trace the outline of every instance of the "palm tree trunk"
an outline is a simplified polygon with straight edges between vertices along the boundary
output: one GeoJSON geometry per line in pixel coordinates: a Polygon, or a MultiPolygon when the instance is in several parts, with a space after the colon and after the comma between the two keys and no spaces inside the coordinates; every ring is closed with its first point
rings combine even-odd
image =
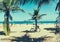
{"type": "Polygon", "coordinates": [[[7,24],[7,34],[8,36],[10,31],[9,24],[9,20],[7,15],[6,26],[7,24]]]}
{"type": "Polygon", "coordinates": [[[37,31],[37,19],[35,19],[35,31],[37,31]]]}
{"type": "Polygon", "coordinates": [[[4,22],[5,26],[4,27],[5,31],[4,29],[5,35],[9,35],[10,31],[9,24],[9,14],[10,14],[9,10],[6,10],[6,18],[4,18],[5,22],[4,20],[5,24],[4,22]]]}

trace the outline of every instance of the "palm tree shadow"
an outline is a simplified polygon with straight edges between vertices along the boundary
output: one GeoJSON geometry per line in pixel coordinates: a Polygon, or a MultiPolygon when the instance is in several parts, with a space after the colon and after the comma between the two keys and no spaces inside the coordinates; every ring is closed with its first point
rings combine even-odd
{"type": "Polygon", "coordinates": [[[60,33],[60,28],[56,27],[56,28],[51,27],[53,28],[44,28],[45,30],[50,31],[52,31],[49,33],[53,33],[56,34],[60,33]]]}
{"type": "Polygon", "coordinates": [[[35,31],[25,30],[26,31],[21,31],[24,32],[29,33],[33,33],[37,31],[35,31]]]}
{"type": "Polygon", "coordinates": [[[20,37],[13,37],[16,38],[11,40],[12,42],[16,41],[14,42],[42,42],[47,39],[44,38],[50,38],[48,37],[44,37],[34,38],[30,38],[30,36],[26,34],[24,36],[20,37]]]}
{"type": "Polygon", "coordinates": [[[10,41],[14,42],[12,41],[19,42],[31,42],[31,38],[30,40],[29,36],[25,35],[22,37],[14,37],[16,38],[10,41]]]}
{"type": "Polygon", "coordinates": [[[2,31],[0,31],[0,35],[4,35],[6,34],[2,31]]]}

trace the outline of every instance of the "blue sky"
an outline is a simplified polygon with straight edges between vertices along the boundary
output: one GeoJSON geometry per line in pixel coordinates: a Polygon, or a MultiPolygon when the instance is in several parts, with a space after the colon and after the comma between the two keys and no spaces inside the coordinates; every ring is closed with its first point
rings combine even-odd
{"type": "MultiPolygon", "coordinates": [[[[41,17],[43,18],[39,20],[42,21],[55,21],[57,16],[59,15],[56,13],[59,13],[55,11],[55,8],[58,1],[54,1],[56,2],[52,2],[48,5],[42,5],[42,8],[41,6],[39,14],[46,14],[48,15],[41,17]]],[[[31,19],[32,16],[28,15],[30,14],[26,14],[29,13],[33,14],[35,8],[36,10],[37,6],[38,5],[31,4],[27,4],[23,6],[20,7],[23,9],[27,12],[27,13],[23,13],[21,11],[11,12],[12,18],[13,16],[13,21],[22,21],[31,19]]],[[[0,12],[0,21],[3,21],[4,19],[4,13],[2,12],[0,12]]]]}

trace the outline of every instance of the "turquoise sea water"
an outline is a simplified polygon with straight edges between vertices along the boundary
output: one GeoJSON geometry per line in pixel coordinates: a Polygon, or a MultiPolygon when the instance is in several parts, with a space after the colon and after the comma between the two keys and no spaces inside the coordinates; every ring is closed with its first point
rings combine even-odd
{"type": "MultiPolygon", "coordinates": [[[[36,22],[32,21],[12,21],[14,22],[10,22],[10,24],[34,24],[36,22]]],[[[38,24],[46,24],[51,23],[52,24],[56,23],[56,21],[38,21],[38,24]]],[[[0,24],[3,24],[3,22],[0,22],[0,24]]]]}

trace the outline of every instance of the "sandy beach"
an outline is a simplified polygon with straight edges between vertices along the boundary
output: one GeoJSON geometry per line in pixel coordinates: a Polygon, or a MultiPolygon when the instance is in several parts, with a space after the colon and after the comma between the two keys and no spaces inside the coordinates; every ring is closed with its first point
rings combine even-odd
{"type": "MultiPolygon", "coordinates": [[[[55,31],[54,30],[48,30],[49,28],[53,28],[53,29],[56,28],[56,25],[55,24],[39,24],[39,29],[37,30],[37,32],[33,32],[33,30],[35,26],[31,24],[28,24],[28,25],[27,24],[14,24],[12,26],[10,25],[10,29],[11,29],[10,35],[9,36],[6,36],[0,33],[0,42],[7,42],[8,41],[8,42],[60,42],[60,37],[59,37],[59,34],[56,34],[54,33],[55,31]],[[27,38],[30,38],[31,39],[31,41],[29,41],[29,39],[27,39],[27,38]],[[19,40],[16,40],[16,38],[19,38],[19,40]],[[24,38],[23,40],[20,39],[24,38]],[[27,39],[28,41],[25,40],[25,39],[27,39]],[[27,38],[25,38],[26,36],[27,38]],[[23,41],[24,39],[25,41],[23,41]],[[32,31],[32,32],[31,31],[32,31]],[[44,39],[44,40],[43,39],[44,39]]],[[[0,24],[0,32],[3,31],[3,25],[2,24],[0,24]]]]}

